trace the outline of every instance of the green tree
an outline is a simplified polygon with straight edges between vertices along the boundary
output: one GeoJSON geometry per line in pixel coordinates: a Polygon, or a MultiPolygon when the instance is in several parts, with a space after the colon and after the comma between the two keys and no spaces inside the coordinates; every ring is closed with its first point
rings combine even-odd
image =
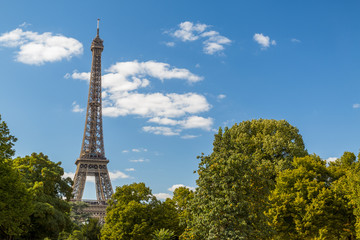
{"type": "Polygon", "coordinates": [[[150,188],[146,187],[144,183],[134,183],[129,185],[125,185],[121,187],[117,187],[115,192],[109,201],[105,222],[101,232],[101,239],[137,240],[150,239],[155,230],[165,228],[174,231],[174,226],[178,227],[178,223],[174,224],[177,218],[173,216],[176,212],[171,202],[162,202],[156,199],[156,197],[152,195],[150,188]]]}
{"type": "Polygon", "coordinates": [[[190,212],[190,204],[192,200],[194,197],[194,192],[191,190],[185,187],[179,187],[174,190],[174,194],[172,200],[175,204],[175,208],[179,211],[180,225],[181,225],[185,227],[187,226],[187,222],[190,221],[191,217],[190,212]]]}
{"type": "Polygon", "coordinates": [[[10,132],[5,122],[1,120],[1,114],[0,117],[0,239],[10,239],[14,236],[18,236],[26,232],[26,226],[30,221],[29,217],[32,211],[32,207],[31,196],[25,185],[21,176],[17,170],[13,168],[11,158],[15,152],[13,148],[16,138],[10,134],[10,132]]]}
{"type": "Polygon", "coordinates": [[[49,160],[47,156],[41,153],[39,154],[34,153],[30,156],[20,157],[13,160],[13,165],[21,174],[24,179],[27,186],[33,194],[33,198],[34,210],[30,217],[31,222],[28,233],[24,236],[31,239],[42,239],[47,237],[56,239],[62,230],[67,230],[69,231],[72,224],[69,217],[70,211],[70,205],[66,200],[70,199],[72,192],[71,184],[72,182],[70,178],[66,179],[62,178],[64,171],[61,166],[61,162],[55,163],[49,160]]]}
{"type": "Polygon", "coordinates": [[[338,174],[339,170],[334,171],[334,166],[349,159],[349,155],[346,154],[341,160],[333,164],[331,168],[326,166],[326,161],[322,160],[317,156],[313,155],[300,158],[295,158],[293,164],[294,168],[286,170],[280,173],[277,180],[276,187],[270,196],[272,207],[268,210],[268,215],[270,219],[270,224],[274,227],[277,233],[273,239],[353,239],[354,235],[353,227],[355,218],[352,213],[352,208],[346,195],[342,190],[336,187],[341,176],[338,174]]]}
{"type": "Polygon", "coordinates": [[[10,159],[10,158],[14,156],[15,152],[15,151],[13,148],[14,144],[17,140],[15,137],[10,134],[10,131],[7,126],[6,122],[5,122],[1,120],[1,114],[0,116],[0,160],[10,159]]]}
{"type": "Polygon", "coordinates": [[[89,218],[87,222],[81,227],[81,231],[83,235],[86,240],[98,240],[100,239],[101,231],[101,227],[100,223],[98,219],[90,218],[89,218]]]}
{"type": "MultiPolygon", "coordinates": [[[[351,162],[350,166],[350,170],[345,173],[343,177],[339,179],[340,184],[337,184],[337,189],[345,193],[349,200],[349,204],[354,210],[353,212],[355,216],[355,223],[354,225],[357,239],[360,239],[360,165],[359,161],[355,161],[354,156],[348,157],[349,160],[342,161],[338,161],[342,166],[347,165],[351,162]]],[[[360,157],[359,153],[358,160],[360,157]]]]}
{"type": "Polygon", "coordinates": [[[153,239],[156,240],[171,240],[175,235],[176,234],[172,231],[171,230],[162,228],[163,229],[156,230],[154,233],[153,239]]]}
{"type": "Polygon", "coordinates": [[[86,240],[86,238],[84,238],[83,233],[79,230],[74,230],[69,236],[67,239],[68,240],[86,240]]]}
{"type": "Polygon", "coordinates": [[[263,239],[272,234],[267,222],[267,218],[264,213],[268,207],[268,195],[274,187],[276,175],[283,170],[290,168],[294,157],[307,155],[302,138],[297,129],[284,120],[261,120],[246,121],[234,125],[231,129],[225,128],[224,133],[220,128],[215,137],[213,151],[209,156],[199,156],[201,161],[197,172],[199,176],[197,183],[198,187],[191,206],[192,220],[190,225],[191,233],[197,239],[263,239]]]}
{"type": "Polygon", "coordinates": [[[75,201],[77,202],[69,202],[69,203],[71,207],[70,217],[73,223],[78,226],[79,230],[84,223],[88,221],[91,216],[91,215],[83,210],[87,207],[88,207],[88,204],[84,202],[80,201],[75,201]]]}

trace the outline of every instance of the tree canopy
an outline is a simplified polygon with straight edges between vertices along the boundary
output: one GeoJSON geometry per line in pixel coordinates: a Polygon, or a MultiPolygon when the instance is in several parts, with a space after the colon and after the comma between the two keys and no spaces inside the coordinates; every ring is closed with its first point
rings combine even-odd
{"type": "Polygon", "coordinates": [[[113,239],[135,240],[152,239],[207,239],[212,240],[235,239],[354,239],[360,238],[360,164],[354,153],[346,152],[335,161],[327,162],[316,155],[308,155],[298,129],[283,120],[259,120],[245,121],[223,130],[220,128],[214,139],[212,154],[199,156],[197,188],[194,192],[185,187],[176,188],[173,197],[161,202],[153,195],[151,189],[143,183],[135,183],[118,187],[108,203],[105,226],[101,226],[97,220],[92,219],[81,210],[86,204],[79,202],[68,203],[72,193],[72,182],[70,178],[63,178],[64,171],[60,162],[55,163],[42,153],[11,159],[15,152],[13,148],[16,138],[12,136],[6,124],[0,118],[0,239],[56,239],[60,240],[113,239]]]}
{"type": "Polygon", "coordinates": [[[263,214],[269,205],[268,196],[274,186],[277,173],[289,168],[294,157],[301,157],[307,154],[302,138],[297,129],[284,120],[261,120],[246,121],[234,125],[231,129],[225,128],[224,133],[220,128],[215,137],[213,151],[209,156],[200,156],[199,168],[197,172],[199,176],[197,183],[198,187],[195,193],[191,208],[192,216],[191,230],[196,239],[261,239],[271,235],[271,230],[267,223],[267,217],[263,214]]]}
{"type": "Polygon", "coordinates": [[[60,232],[72,225],[69,217],[70,207],[69,203],[63,199],[70,199],[72,192],[71,184],[72,182],[70,178],[66,179],[62,178],[64,171],[61,166],[61,162],[55,163],[49,160],[47,156],[41,153],[39,154],[33,153],[31,156],[19,157],[13,160],[13,167],[18,170],[22,176],[28,189],[32,192],[34,209],[30,217],[31,221],[31,224],[28,229],[27,237],[34,239],[38,239],[48,237],[53,238],[57,237],[60,232]]]}
{"type": "Polygon", "coordinates": [[[270,197],[271,203],[271,207],[268,212],[270,219],[270,223],[276,231],[275,239],[352,239],[355,235],[354,229],[355,217],[353,213],[353,207],[345,193],[341,188],[341,177],[338,173],[341,166],[340,162],[348,162],[349,158],[349,154],[345,153],[342,158],[330,167],[327,167],[326,161],[315,155],[294,159],[293,169],[288,169],[280,173],[275,188],[270,197]]]}
{"type": "Polygon", "coordinates": [[[152,195],[150,188],[146,187],[144,183],[134,183],[129,185],[125,185],[121,187],[117,187],[115,192],[111,198],[107,210],[107,214],[105,220],[105,224],[102,230],[102,239],[113,239],[126,240],[131,239],[135,240],[152,239],[155,230],[158,230],[163,228],[177,232],[179,224],[176,214],[176,210],[173,204],[168,201],[162,202],[156,199],[156,197],[152,195]]]}
{"type": "Polygon", "coordinates": [[[6,122],[1,120],[1,114],[0,116],[0,160],[8,159],[14,156],[15,152],[15,151],[13,148],[14,144],[17,140],[15,137],[10,134],[10,131],[7,126],[6,122]]]}
{"type": "Polygon", "coordinates": [[[17,170],[13,168],[11,158],[15,153],[13,146],[16,138],[10,134],[10,132],[5,122],[1,120],[1,114],[0,117],[0,239],[10,238],[12,236],[17,236],[22,234],[27,231],[25,225],[29,224],[30,220],[29,216],[32,212],[32,208],[31,195],[26,186],[21,176],[17,170]]]}

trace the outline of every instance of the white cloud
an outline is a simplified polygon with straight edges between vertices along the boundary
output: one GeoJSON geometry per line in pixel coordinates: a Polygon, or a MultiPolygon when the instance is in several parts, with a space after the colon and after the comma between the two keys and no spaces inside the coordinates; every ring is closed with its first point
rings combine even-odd
{"type": "Polygon", "coordinates": [[[73,172],[64,172],[64,175],[61,177],[65,178],[70,177],[72,179],[74,179],[75,173],[73,172]]]}
{"type": "Polygon", "coordinates": [[[275,40],[271,40],[270,42],[270,38],[269,36],[265,36],[261,33],[257,33],[255,34],[254,34],[253,38],[256,42],[262,46],[262,49],[266,49],[267,48],[271,46],[269,45],[276,45],[276,41],[275,40]]]}
{"type": "Polygon", "coordinates": [[[31,65],[41,65],[47,62],[54,62],[63,60],[64,58],[68,60],[75,56],[83,54],[83,46],[78,40],[60,35],[54,35],[50,32],[47,32],[40,34],[36,32],[28,31],[23,31],[20,27],[14,30],[0,35],[0,46],[9,47],[15,48],[16,47],[20,49],[16,53],[15,59],[20,62],[31,65]]]}
{"type": "MultiPolygon", "coordinates": [[[[130,178],[130,176],[126,174],[121,172],[122,171],[115,170],[117,171],[109,171],[109,175],[111,180],[122,179],[130,178]]],[[[74,179],[75,173],[73,172],[64,172],[64,175],[61,177],[65,178],[70,177],[72,179],[74,179]]],[[[86,178],[86,182],[96,183],[95,182],[95,176],[87,176],[86,178]]],[[[135,170],[136,169],[132,170],[135,171],[135,170]]]]}
{"type": "Polygon", "coordinates": [[[188,114],[193,114],[208,111],[211,107],[204,96],[194,93],[187,93],[183,94],[171,93],[167,94],[159,93],[151,93],[147,94],[135,93],[113,93],[108,99],[108,105],[105,105],[103,109],[103,115],[113,117],[132,115],[138,115],[144,117],[182,117],[188,114]]]}
{"type": "Polygon", "coordinates": [[[96,183],[95,182],[95,176],[86,176],[86,182],[96,183]]]}
{"type": "Polygon", "coordinates": [[[222,100],[222,99],[226,98],[226,95],[222,94],[219,94],[217,97],[218,100],[222,100]]]}
{"type": "Polygon", "coordinates": [[[180,124],[179,121],[173,119],[167,118],[154,117],[154,118],[149,119],[149,121],[147,122],[156,123],[162,125],[166,125],[175,126],[180,124]]]}
{"type": "Polygon", "coordinates": [[[130,172],[132,171],[135,171],[135,169],[133,168],[128,168],[124,170],[130,172]]]}
{"type": "Polygon", "coordinates": [[[149,151],[145,148],[136,148],[132,149],[132,152],[145,152],[149,151]]]}
{"type": "Polygon", "coordinates": [[[31,24],[26,22],[23,22],[23,23],[19,25],[19,27],[24,28],[29,27],[27,26],[31,26],[31,24]]]}
{"type": "Polygon", "coordinates": [[[134,159],[132,160],[128,160],[131,162],[138,163],[147,162],[150,160],[146,159],[134,159]]]}
{"type": "Polygon", "coordinates": [[[330,158],[326,159],[326,162],[329,162],[327,163],[335,161],[339,158],[335,157],[328,157],[330,158]]]}
{"type": "Polygon", "coordinates": [[[180,137],[183,139],[191,139],[199,137],[201,135],[184,135],[180,137]]]}
{"type": "Polygon", "coordinates": [[[185,187],[189,189],[190,190],[195,191],[195,187],[192,187],[186,186],[182,184],[176,184],[174,185],[168,189],[169,191],[174,192],[175,190],[176,189],[180,187],[185,187]]]}
{"type": "Polygon", "coordinates": [[[173,42],[165,42],[165,45],[169,47],[174,47],[175,45],[175,43],[173,42]]]}
{"type": "Polygon", "coordinates": [[[178,38],[183,41],[194,41],[198,39],[199,38],[199,34],[203,32],[205,29],[209,27],[208,25],[204,24],[193,24],[192,22],[186,21],[179,24],[179,29],[175,31],[172,35],[177,38],[178,38]]]}
{"type": "MultiPolygon", "coordinates": [[[[65,178],[70,177],[73,181],[74,179],[75,173],[73,172],[64,172],[64,176],[63,174],[62,178],[65,178]]],[[[87,176],[86,178],[86,182],[90,182],[95,183],[95,177],[93,176],[87,176]]]]}
{"type": "Polygon", "coordinates": [[[163,127],[155,126],[157,127],[151,126],[145,126],[142,128],[144,132],[147,132],[152,133],[156,135],[160,135],[169,136],[179,135],[180,131],[179,129],[175,129],[175,130],[171,128],[167,127],[163,127]]]}
{"type": "Polygon", "coordinates": [[[294,38],[293,39],[292,37],[291,42],[296,43],[301,43],[301,40],[294,38]]]}
{"type": "Polygon", "coordinates": [[[159,200],[166,200],[168,198],[172,198],[172,195],[167,193],[155,193],[157,194],[152,194],[159,200]]]}
{"type": "Polygon", "coordinates": [[[128,150],[123,150],[122,153],[128,153],[130,151],[128,150]]]}
{"type": "Polygon", "coordinates": [[[71,77],[74,79],[76,79],[90,81],[90,72],[82,72],[80,73],[76,71],[78,70],[76,70],[72,73],[71,77]]]}
{"type": "Polygon", "coordinates": [[[187,129],[200,128],[209,131],[211,130],[211,126],[213,125],[213,119],[211,118],[207,118],[196,116],[190,116],[192,117],[188,117],[184,122],[183,120],[182,124],[181,124],[183,128],[187,129]]]}
{"type": "MultiPolygon", "coordinates": [[[[172,67],[168,64],[154,61],[140,62],[136,61],[120,62],[116,63],[106,70],[106,74],[102,76],[103,81],[102,85],[104,89],[102,93],[103,99],[103,116],[115,117],[133,115],[151,119],[148,121],[159,125],[178,126],[182,127],[175,130],[167,127],[151,126],[142,127],[145,132],[168,136],[175,135],[179,135],[182,129],[199,128],[208,130],[213,123],[213,119],[196,116],[203,112],[209,111],[211,107],[204,95],[190,92],[186,93],[163,93],[155,92],[140,93],[139,90],[149,87],[151,78],[156,78],[162,81],[169,79],[184,79],[189,83],[193,83],[202,80],[203,77],[193,74],[189,70],[172,67]]],[[[87,72],[78,72],[75,70],[71,75],[73,79],[89,80],[91,74],[87,72]]]]}
{"type": "Polygon", "coordinates": [[[72,108],[73,106],[72,111],[73,112],[77,112],[81,113],[84,112],[85,109],[80,107],[80,105],[76,103],[76,102],[75,100],[72,104],[72,108]]]}
{"type": "Polygon", "coordinates": [[[120,171],[117,170],[112,172],[110,171],[109,170],[109,175],[111,180],[122,179],[130,178],[130,176],[120,171]]]}
{"type": "Polygon", "coordinates": [[[353,108],[356,108],[354,109],[359,108],[360,108],[360,104],[359,103],[355,103],[354,105],[353,103],[353,108]]]}
{"type": "Polygon", "coordinates": [[[211,118],[207,118],[196,116],[190,116],[183,120],[176,120],[168,118],[162,118],[158,117],[152,118],[148,121],[153,123],[157,123],[161,125],[166,125],[175,126],[177,125],[185,129],[200,128],[205,130],[210,131],[213,124],[213,119],[211,118]]]}
{"type": "Polygon", "coordinates": [[[204,53],[211,55],[222,52],[224,49],[224,45],[229,45],[231,42],[231,40],[219,34],[219,32],[211,30],[209,31],[204,31],[207,29],[211,27],[211,26],[204,24],[196,24],[186,21],[179,24],[179,29],[170,34],[174,37],[179,39],[184,42],[189,41],[194,41],[201,38],[206,40],[203,41],[203,49],[204,53]]]}
{"type": "Polygon", "coordinates": [[[203,80],[203,77],[193,74],[189,70],[182,68],[171,67],[169,64],[155,61],[140,62],[136,61],[120,62],[116,63],[105,71],[109,73],[103,76],[104,88],[116,88],[112,90],[121,91],[129,91],[134,90],[140,87],[144,87],[148,86],[149,82],[145,77],[147,76],[160,79],[162,81],[169,79],[182,79],[187,81],[191,83],[197,82],[203,80]],[[126,85],[122,90],[119,85],[126,85]]]}
{"type": "Polygon", "coordinates": [[[204,52],[211,55],[217,52],[220,52],[224,50],[224,45],[227,45],[231,43],[231,40],[225,37],[220,35],[218,32],[214,31],[209,31],[211,32],[206,32],[201,35],[204,37],[208,37],[208,39],[203,42],[204,44],[204,52]]]}

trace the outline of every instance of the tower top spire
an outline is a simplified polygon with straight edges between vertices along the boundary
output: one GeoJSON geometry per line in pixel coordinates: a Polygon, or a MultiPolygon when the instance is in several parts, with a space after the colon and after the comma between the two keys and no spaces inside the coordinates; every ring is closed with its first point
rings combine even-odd
{"type": "Polygon", "coordinates": [[[100,19],[97,19],[97,36],[99,36],[99,23],[100,19]]]}
{"type": "Polygon", "coordinates": [[[101,49],[101,52],[104,47],[103,45],[103,41],[99,36],[99,25],[100,19],[97,19],[97,34],[95,38],[94,38],[91,46],[91,50],[96,49],[94,48],[101,49]]]}

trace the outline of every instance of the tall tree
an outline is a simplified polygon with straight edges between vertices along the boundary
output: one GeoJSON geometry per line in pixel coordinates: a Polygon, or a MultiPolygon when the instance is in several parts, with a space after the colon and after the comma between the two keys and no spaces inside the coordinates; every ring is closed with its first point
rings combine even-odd
{"type": "Polygon", "coordinates": [[[98,240],[100,239],[101,231],[101,227],[100,223],[98,219],[90,218],[89,218],[87,222],[81,227],[81,231],[83,235],[86,240],[98,240]]]}
{"type": "Polygon", "coordinates": [[[191,190],[185,187],[179,187],[174,190],[174,194],[172,200],[175,204],[175,207],[178,212],[180,224],[183,228],[183,231],[186,227],[188,222],[191,221],[190,208],[191,201],[193,200],[194,196],[194,192],[191,190]]]}
{"type": "Polygon", "coordinates": [[[6,122],[1,120],[1,114],[0,116],[0,160],[8,159],[14,156],[15,152],[15,151],[13,148],[14,144],[17,140],[15,137],[10,134],[10,131],[7,126],[6,122]]]}
{"type": "Polygon", "coordinates": [[[71,222],[69,217],[70,211],[70,205],[66,200],[70,199],[72,192],[71,184],[72,182],[70,178],[66,179],[62,178],[64,171],[61,166],[61,162],[55,163],[49,160],[47,156],[41,153],[39,154],[34,153],[30,156],[20,157],[13,160],[13,165],[21,174],[25,181],[27,186],[32,192],[34,196],[34,211],[30,217],[31,223],[26,237],[33,239],[42,239],[46,237],[53,238],[57,238],[60,232],[71,226],[71,222]]]}
{"type": "Polygon", "coordinates": [[[173,231],[177,231],[178,223],[174,225],[174,222],[176,211],[172,203],[168,202],[163,203],[156,199],[156,197],[152,195],[150,188],[146,187],[144,183],[134,183],[129,185],[125,185],[121,187],[117,187],[115,192],[110,199],[105,220],[105,224],[101,233],[101,239],[138,240],[151,239],[155,230],[163,228],[173,231]]]}
{"type": "Polygon", "coordinates": [[[342,161],[339,163],[343,166],[349,162],[352,162],[350,166],[350,170],[345,173],[346,175],[339,180],[341,180],[341,184],[337,184],[337,189],[340,189],[341,191],[346,193],[350,203],[354,210],[353,212],[355,216],[355,223],[354,225],[357,239],[360,238],[360,163],[359,161],[360,157],[360,153],[358,156],[358,161],[353,160],[355,159],[353,155],[352,158],[348,157],[349,161],[342,161]]]}
{"type": "Polygon", "coordinates": [[[345,155],[341,160],[332,165],[332,167],[327,167],[325,161],[314,155],[301,158],[295,158],[293,164],[294,168],[286,170],[280,173],[277,180],[276,187],[270,196],[272,207],[268,210],[268,215],[270,219],[270,224],[275,228],[276,233],[273,239],[354,239],[354,222],[353,208],[341,186],[339,180],[343,177],[337,173],[341,172],[333,167],[341,167],[341,163],[350,159],[345,155]]]}
{"type": "Polygon", "coordinates": [[[10,132],[5,122],[1,120],[1,114],[0,117],[0,239],[9,239],[14,236],[18,236],[26,232],[26,226],[29,222],[29,217],[32,211],[32,207],[31,196],[25,185],[21,176],[17,170],[13,168],[10,158],[14,155],[15,151],[13,147],[16,138],[10,134],[10,132]]]}
{"type": "Polygon", "coordinates": [[[277,121],[260,119],[260,120],[245,121],[234,125],[231,129],[225,128],[224,133],[220,128],[215,137],[213,151],[209,156],[202,155],[199,157],[201,161],[197,172],[199,176],[197,183],[198,187],[191,207],[192,217],[191,230],[196,239],[263,239],[270,235],[271,230],[268,226],[267,219],[264,213],[268,206],[268,196],[274,186],[277,173],[289,168],[294,157],[307,155],[302,138],[297,129],[284,120],[277,121]]]}

